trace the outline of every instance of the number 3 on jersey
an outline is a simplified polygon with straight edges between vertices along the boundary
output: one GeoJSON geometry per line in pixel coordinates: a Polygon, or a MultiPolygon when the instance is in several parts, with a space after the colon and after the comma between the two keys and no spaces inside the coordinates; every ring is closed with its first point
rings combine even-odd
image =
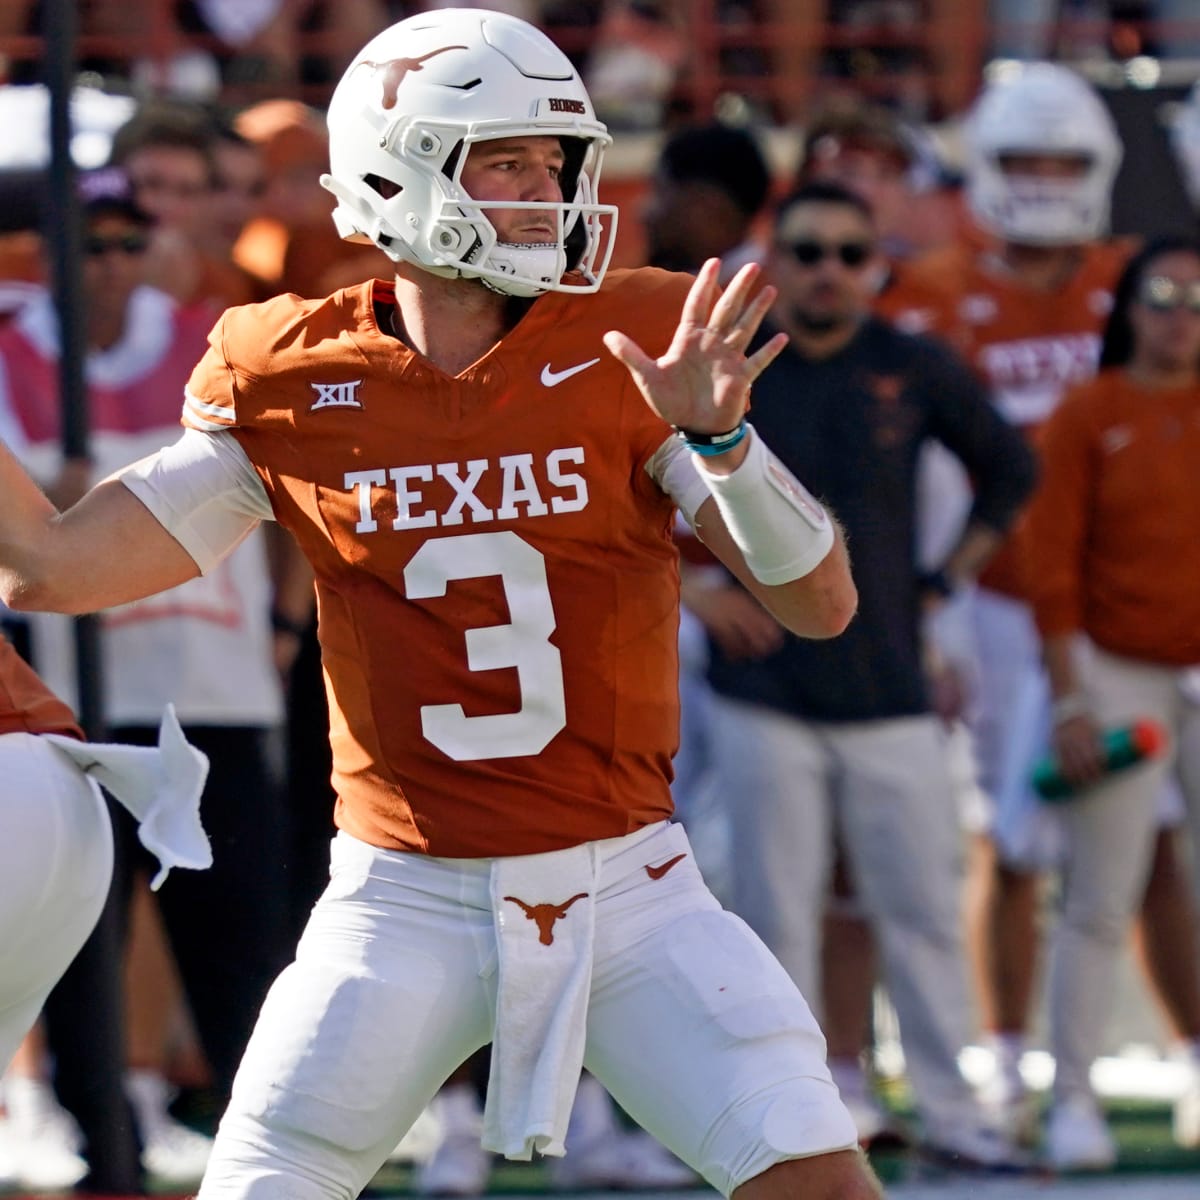
{"type": "Polygon", "coordinates": [[[468,717],[460,704],[425,705],[420,709],[424,737],[455,761],[537,755],[566,724],[565,699],[560,651],[547,640],[556,627],[543,554],[511,531],[441,537],[425,542],[404,568],[405,595],[414,600],[445,596],[448,581],[499,575],[513,620],[509,624],[465,630],[468,667],[475,671],[512,667],[517,671],[522,706],[517,712],[468,717]]]}

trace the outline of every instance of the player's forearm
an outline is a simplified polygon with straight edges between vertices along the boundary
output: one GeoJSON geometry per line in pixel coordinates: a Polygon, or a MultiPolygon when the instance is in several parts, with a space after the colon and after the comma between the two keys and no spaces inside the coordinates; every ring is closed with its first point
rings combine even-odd
{"type": "Polygon", "coordinates": [[[5,497],[0,509],[0,599],[11,608],[38,607],[28,601],[37,599],[48,547],[59,512],[5,444],[0,441],[0,492],[5,497]]]}
{"type": "Polygon", "coordinates": [[[834,522],[835,540],[828,553],[814,569],[800,578],[781,585],[765,587],[755,579],[749,586],[777,620],[797,636],[817,639],[833,637],[844,631],[857,610],[857,591],[853,580],[846,546],[839,526],[834,522]]]}
{"type": "Polygon", "coordinates": [[[83,613],[139,599],[182,582],[200,573],[195,563],[128,488],[113,478],[98,485],[65,513],[59,513],[8,449],[0,444],[0,492],[6,499],[0,507],[0,600],[15,610],[83,613]]]}

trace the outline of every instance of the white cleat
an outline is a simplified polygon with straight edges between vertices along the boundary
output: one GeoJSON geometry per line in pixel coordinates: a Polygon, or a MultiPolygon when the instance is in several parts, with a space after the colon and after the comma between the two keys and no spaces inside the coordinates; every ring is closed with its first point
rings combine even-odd
{"type": "Polygon", "coordinates": [[[84,1140],[75,1119],[59,1103],[50,1084],[42,1080],[10,1075],[5,1081],[5,1100],[8,1111],[6,1126],[8,1149],[7,1174],[12,1181],[24,1187],[40,1190],[69,1189],[87,1174],[87,1164],[80,1154],[84,1140]]]}
{"type": "Polygon", "coordinates": [[[1103,1171],[1114,1167],[1117,1157],[1115,1145],[1106,1123],[1092,1097],[1078,1096],[1055,1102],[1051,1108],[1047,1121],[1045,1141],[1045,1155],[1048,1165],[1059,1171],[1103,1171]]]}
{"type": "Polygon", "coordinates": [[[158,1182],[175,1185],[183,1185],[198,1182],[204,1174],[213,1146],[213,1140],[176,1120],[167,1109],[174,1090],[163,1076],[154,1071],[132,1069],[125,1076],[125,1089],[130,1101],[142,1147],[141,1163],[146,1172],[158,1182]]]}
{"type": "Polygon", "coordinates": [[[1016,1146],[1002,1133],[983,1121],[969,1115],[958,1121],[929,1125],[922,1132],[921,1149],[926,1154],[955,1166],[971,1170],[1003,1172],[1018,1172],[1026,1170],[1033,1164],[1029,1153],[1016,1146]]]}

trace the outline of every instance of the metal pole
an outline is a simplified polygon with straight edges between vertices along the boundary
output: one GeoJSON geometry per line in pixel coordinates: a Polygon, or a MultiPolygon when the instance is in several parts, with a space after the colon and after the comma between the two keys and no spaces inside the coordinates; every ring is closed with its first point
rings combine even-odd
{"type": "MultiPolygon", "coordinates": [[[[65,459],[87,459],[89,449],[89,419],[85,378],[86,331],[80,268],[82,244],[81,215],[76,185],[76,172],[71,153],[71,98],[75,76],[75,52],[78,20],[76,0],[45,0],[42,6],[46,80],[50,99],[51,154],[47,180],[48,246],[52,264],[53,287],[60,328],[60,406],[62,422],[62,450],[65,459]]],[[[90,615],[77,618],[75,624],[78,717],[88,738],[103,737],[103,718],[98,619],[90,615]]]]}

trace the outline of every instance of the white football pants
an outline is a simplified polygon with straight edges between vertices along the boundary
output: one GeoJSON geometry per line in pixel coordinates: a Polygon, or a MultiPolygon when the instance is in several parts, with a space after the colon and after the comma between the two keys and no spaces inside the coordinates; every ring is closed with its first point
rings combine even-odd
{"type": "Polygon", "coordinates": [[[106,900],[112,871],[113,847],[109,814],[98,787],[51,744],[31,732],[0,734],[0,1071],[6,1068],[20,1042],[34,1022],[49,992],[66,970],[93,929],[106,900]]]}
{"type": "MultiPolygon", "coordinates": [[[[331,883],[315,907],[293,963],[278,978],[265,1003],[239,1072],[197,1200],[349,1200],[359,1194],[450,1073],[491,1038],[496,1008],[497,943],[489,890],[492,860],[441,859],[381,850],[340,833],[334,842],[331,883]]],[[[778,1161],[853,1147],[857,1136],[824,1062],[824,1038],[792,981],[740,919],[722,910],[701,880],[682,827],[663,823],[600,844],[602,857],[595,907],[594,965],[583,1062],[630,1115],[725,1195],[778,1161]],[[657,876],[646,870],[679,857],[677,864],[657,876]]]]}

